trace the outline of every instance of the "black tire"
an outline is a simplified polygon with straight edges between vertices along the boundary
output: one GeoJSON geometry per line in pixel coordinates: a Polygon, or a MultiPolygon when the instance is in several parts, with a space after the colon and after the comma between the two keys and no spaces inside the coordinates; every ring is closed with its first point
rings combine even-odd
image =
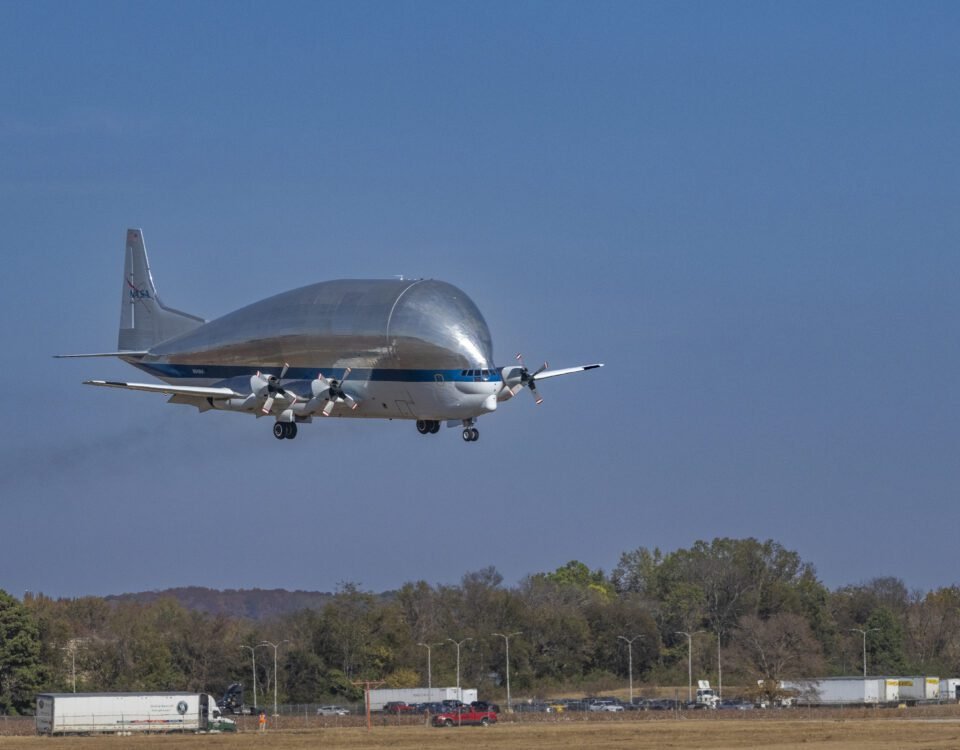
{"type": "Polygon", "coordinates": [[[478,429],[474,428],[471,428],[471,436],[470,441],[472,442],[476,442],[479,438],[479,433],[478,429]]]}
{"type": "Polygon", "coordinates": [[[285,423],[275,422],[273,429],[273,434],[275,438],[280,439],[284,439],[286,435],[285,423]]]}
{"type": "Polygon", "coordinates": [[[287,423],[288,433],[286,437],[289,439],[293,439],[297,437],[298,431],[298,425],[294,422],[290,422],[292,423],[287,423]]]}
{"type": "Polygon", "coordinates": [[[417,420],[416,427],[419,433],[424,435],[430,432],[430,423],[425,420],[417,420]]]}
{"type": "Polygon", "coordinates": [[[465,428],[462,433],[463,440],[467,442],[471,442],[473,438],[472,437],[472,430],[469,428],[465,428]]]}
{"type": "Polygon", "coordinates": [[[454,726],[454,722],[450,719],[446,719],[444,722],[444,726],[447,727],[452,727],[454,726]]]}
{"type": "Polygon", "coordinates": [[[430,427],[429,431],[431,434],[435,434],[439,432],[440,426],[440,421],[434,420],[430,423],[430,427]]]}
{"type": "Polygon", "coordinates": [[[487,717],[483,717],[480,721],[480,725],[484,727],[485,727],[489,726],[490,722],[488,718],[487,717]]]}

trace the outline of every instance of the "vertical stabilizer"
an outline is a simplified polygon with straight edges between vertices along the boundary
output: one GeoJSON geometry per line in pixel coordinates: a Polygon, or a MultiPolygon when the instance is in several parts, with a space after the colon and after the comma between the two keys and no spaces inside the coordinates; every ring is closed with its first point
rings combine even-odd
{"type": "Polygon", "coordinates": [[[190,330],[204,323],[203,319],[165,306],[161,303],[151,274],[141,229],[127,229],[121,314],[118,342],[119,350],[146,350],[159,343],[190,330]]]}

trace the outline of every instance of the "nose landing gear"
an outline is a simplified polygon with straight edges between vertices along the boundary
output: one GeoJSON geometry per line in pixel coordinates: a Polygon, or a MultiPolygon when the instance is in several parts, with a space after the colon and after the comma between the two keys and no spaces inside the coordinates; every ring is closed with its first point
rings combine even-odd
{"type": "Polygon", "coordinates": [[[472,417],[471,419],[465,419],[462,423],[464,428],[462,434],[463,440],[466,442],[476,442],[479,438],[479,432],[475,426],[475,421],[472,417]]]}

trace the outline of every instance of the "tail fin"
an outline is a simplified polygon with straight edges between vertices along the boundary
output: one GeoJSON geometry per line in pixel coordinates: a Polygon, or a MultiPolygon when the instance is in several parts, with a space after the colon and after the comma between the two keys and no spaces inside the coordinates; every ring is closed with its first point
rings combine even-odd
{"type": "Polygon", "coordinates": [[[206,321],[201,318],[162,305],[152,278],[141,229],[127,229],[120,326],[118,340],[118,350],[147,350],[154,345],[197,327],[206,321]]]}

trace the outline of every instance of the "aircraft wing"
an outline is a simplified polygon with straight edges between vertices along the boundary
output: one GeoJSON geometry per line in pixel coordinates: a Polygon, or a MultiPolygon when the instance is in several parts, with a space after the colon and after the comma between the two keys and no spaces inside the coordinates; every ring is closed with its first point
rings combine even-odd
{"type": "Polygon", "coordinates": [[[595,363],[597,364],[592,364],[573,367],[554,370],[547,370],[535,375],[537,381],[553,377],[599,368],[605,366],[601,363],[595,363]]]}
{"type": "Polygon", "coordinates": [[[84,384],[97,386],[135,390],[198,398],[210,398],[221,399],[239,397],[244,397],[232,389],[228,388],[189,386],[177,386],[162,384],[133,383],[97,380],[84,381],[84,384]]]}

